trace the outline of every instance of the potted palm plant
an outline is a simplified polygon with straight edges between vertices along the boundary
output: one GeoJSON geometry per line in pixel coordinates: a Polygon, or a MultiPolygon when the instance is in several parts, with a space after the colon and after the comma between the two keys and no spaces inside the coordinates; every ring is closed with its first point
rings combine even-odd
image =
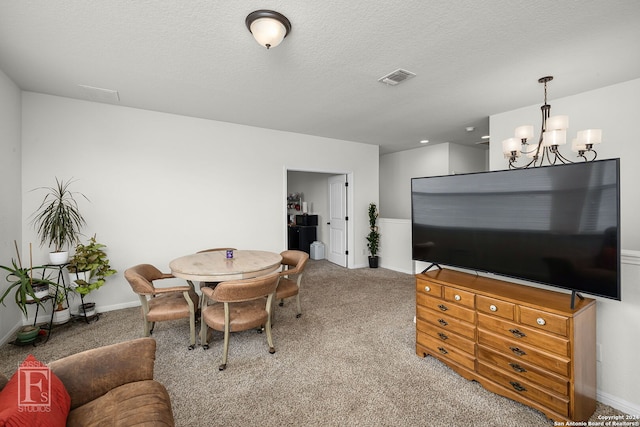
{"type": "Polygon", "coordinates": [[[68,247],[76,243],[82,228],[86,223],[80,211],[75,197],[79,195],[88,200],[82,193],[71,191],[68,187],[75,181],[71,180],[66,181],[56,178],[56,187],[40,187],[35,190],[46,190],[45,195],[41,203],[34,213],[32,222],[40,239],[41,246],[47,245],[54,249],[50,254],[50,263],[58,265],[68,262],[68,247]]]}
{"type": "Polygon", "coordinates": [[[369,223],[370,229],[369,233],[366,238],[367,240],[367,247],[370,253],[369,258],[369,264],[370,268],[378,268],[378,258],[377,254],[379,249],[380,235],[378,231],[377,223],[377,219],[379,214],[375,203],[370,203],[368,209],[369,223]]]}
{"type": "Polygon", "coordinates": [[[87,308],[94,309],[95,305],[88,307],[86,305],[95,303],[84,303],[84,297],[92,291],[98,289],[105,284],[106,278],[118,272],[110,266],[110,262],[105,251],[106,245],[98,243],[95,234],[86,244],[78,243],[75,248],[75,253],[70,259],[67,268],[74,283],[72,287],[74,291],[81,295],[83,303],[79,311],[86,314],[87,308]]]}

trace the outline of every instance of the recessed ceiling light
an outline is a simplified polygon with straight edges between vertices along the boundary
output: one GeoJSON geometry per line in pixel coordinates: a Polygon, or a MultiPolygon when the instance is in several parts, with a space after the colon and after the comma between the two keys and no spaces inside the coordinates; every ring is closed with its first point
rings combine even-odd
{"type": "Polygon", "coordinates": [[[421,145],[422,144],[426,144],[429,143],[429,140],[425,139],[424,140],[420,140],[421,145]]]}
{"type": "Polygon", "coordinates": [[[490,135],[485,135],[480,138],[484,139],[490,139],[490,135]]]}
{"type": "Polygon", "coordinates": [[[466,126],[466,131],[469,132],[471,132],[475,130],[475,127],[471,126],[467,127],[466,126]]]}

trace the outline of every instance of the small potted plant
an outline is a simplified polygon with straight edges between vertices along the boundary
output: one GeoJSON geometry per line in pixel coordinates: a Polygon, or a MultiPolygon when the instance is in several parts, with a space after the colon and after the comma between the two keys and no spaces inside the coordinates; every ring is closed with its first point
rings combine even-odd
{"type": "MultiPolygon", "coordinates": [[[[76,246],[74,255],[70,259],[67,268],[74,283],[72,287],[74,291],[81,295],[83,299],[83,306],[80,307],[81,312],[86,313],[88,308],[86,304],[95,304],[93,303],[84,303],[84,297],[92,291],[98,289],[105,284],[106,278],[118,272],[111,268],[107,255],[105,251],[106,245],[100,243],[96,241],[95,234],[86,245],[79,242],[76,246]]],[[[96,305],[94,305],[90,307],[91,310],[96,305]]]]}
{"type": "Polygon", "coordinates": [[[370,253],[369,260],[369,264],[370,268],[378,268],[378,257],[377,255],[379,247],[380,235],[378,231],[377,223],[378,213],[377,207],[375,203],[370,203],[368,209],[370,231],[366,238],[367,240],[367,247],[370,253]]]}
{"type": "Polygon", "coordinates": [[[58,265],[68,262],[68,247],[76,243],[82,228],[86,223],[80,212],[75,196],[79,195],[88,200],[82,193],[70,191],[69,187],[73,180],[66,181],[60,180],[56,176],[56,187],[40,187],[35,190],[45,190],[46,193],[41,203],[34,213],[32,222],[39,237],[41,246],[47,245],[54,249],[50,254],[50,263],[58,265]]]}
{"type": "Polygon", "coordinates": [[[70,308],[65,303],[67,300],[67,289],[63,287],[59,287],[56,294],[54,295],[56,299],[56,306],[53,315],[52,323],[55,325],[60,325],[66,323],[70,320],[70,308]]]}

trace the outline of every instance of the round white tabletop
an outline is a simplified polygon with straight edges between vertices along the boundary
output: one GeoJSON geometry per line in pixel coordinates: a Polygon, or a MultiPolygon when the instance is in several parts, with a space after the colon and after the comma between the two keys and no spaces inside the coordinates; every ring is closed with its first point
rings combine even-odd
{"type": "Polygon", "coordinates": [[[188,255],[172,260],[169,265],[172,273],[176,277],[193,281],[216,282],[258,277],[275,271],[280,267],[282,259],[280,254],[266,251],[252,250],[233,250],[233,258],[226,258],[226,251],[220,251],[202,252],[188,255]]]}

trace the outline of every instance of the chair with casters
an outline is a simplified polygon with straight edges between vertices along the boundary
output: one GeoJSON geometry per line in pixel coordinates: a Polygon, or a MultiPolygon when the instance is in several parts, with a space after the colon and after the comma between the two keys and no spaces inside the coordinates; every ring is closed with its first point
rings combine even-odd
{"type": "Polygon", "coordinates": [[[208,349],[207,336],[209,328],[224,332],[223,360],[218,370],[224,370],[227,364],[230,333],[249,330],[264,327],[266,334],[270,354],[275,353],[271,331],[271,312],[272,302],[279,278],[279,274],[275,272],[268,275],[253,278],[220,282],[215,288],[206,287],[202,288],[203,301],[201,311],[201,340],[204,350],[208,349]]]}
{"type": "Polygon", "coordinates": [[[297,315],[295,316],[298,318],[302,315],[299,292],[304,269],[309,258],[309,254],[305,252],[297,250],[286,250],[281,252],[282,260],[282,270],[280,273],[280,279],[275,296],[275,300],[279,300],[279,306],[284,306],[284,299],[296,296],[297,315]]]}
{"type": "MultiPolygon", "coordinates": [[[[224,251],[225,253],[228,249],[233,251],[237,250],[236,248],[228,247],[222,247],[218,248],[213,248],[201,250],[196,253],[213,252],[224,251]]],[[[208,287],[214,287],[220,282],[199,282],[199,286],[201,290],[204,286],[208,287]]]]}
{"type": "Polygon", "coordinates": [[[145,336],[151,336],[156,321],[163,321],[188,318],[190,323],[190,344],[189,349],[193,349],[196,343],[195,334],[195,315],[196,309],[199,305],[199,298],[192,284],[181,286],[174,286],[162,288],[154,285],[155,281],[165,279],[174,278],[173,274],[163,273],[154,266],[149,264],[140,264],[126,270],[124,275],[135,293],[139,295],[142,310],[145,336]]]}

